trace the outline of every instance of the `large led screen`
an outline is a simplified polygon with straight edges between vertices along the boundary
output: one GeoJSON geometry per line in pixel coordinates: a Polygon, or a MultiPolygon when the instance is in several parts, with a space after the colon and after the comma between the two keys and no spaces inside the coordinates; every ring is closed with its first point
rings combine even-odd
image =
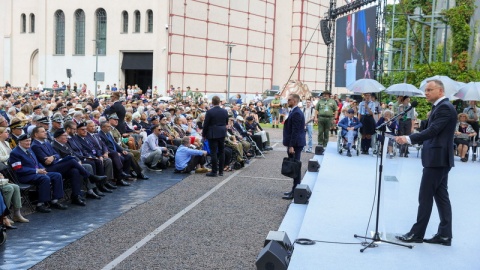
{"type": "Polygon", "coordinates": [[[345,87],[359,79],[366,78],[373,78],[375,66],[376,30],[376,6],[362,10],[336,20],[336,31],[335,75],[335,87],[345,87]]]}

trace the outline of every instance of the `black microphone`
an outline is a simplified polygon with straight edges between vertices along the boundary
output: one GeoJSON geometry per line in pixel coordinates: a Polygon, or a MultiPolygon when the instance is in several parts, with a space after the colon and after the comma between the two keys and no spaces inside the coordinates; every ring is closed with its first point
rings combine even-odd
{"type": "Polygon", "coordinates": [[[412,105],[403,112],[404,114],[408,112],[414,108],[418,105],[418,102],[416,101],[414,101],[410,104],[412,105]]]}

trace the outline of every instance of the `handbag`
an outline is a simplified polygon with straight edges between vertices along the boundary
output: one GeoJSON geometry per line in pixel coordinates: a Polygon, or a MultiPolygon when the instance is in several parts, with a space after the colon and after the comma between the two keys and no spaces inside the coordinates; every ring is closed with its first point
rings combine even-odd
{"type": "Polygon", "coordinates": [[[281,174],[283,175],[292,178],[299,178],[301,175],[301,170],[302,162],[293,158],[285,157],[284,158],[282,163],[281,174]]]}

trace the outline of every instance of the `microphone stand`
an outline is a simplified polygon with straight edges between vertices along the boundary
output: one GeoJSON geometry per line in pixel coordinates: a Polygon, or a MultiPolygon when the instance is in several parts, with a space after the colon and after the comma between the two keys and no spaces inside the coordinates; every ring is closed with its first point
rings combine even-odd
{"type": "MultiPolygon", "coordinates": [[[[370,240],[372,241],[359,251],[363,253],[366,249],[370,248],[379,247],[375,242],[382,242],[394,245],[406,247],[412,249],[414,245],[409,245],[383,240],[380,238],[379,227],[380,204],[381,196],[382,179],[383,167],[383,148],[384,142],[381,147],[380,156],[380,162],[378,172],[378,181],[377,198],[376,219],[375,232],[373,237],[360,236],[361,235],[354,234],[354,238],[362,238],[366,240],[370,240]]],[[[398,114],[388,121],[386,121],[382,124],[376,128],[376,131],[380,131],[383,138],[385,138],[385,127],[394,120],[404,115],[416,106],[410,106],[408,109],[398,114]]]]}

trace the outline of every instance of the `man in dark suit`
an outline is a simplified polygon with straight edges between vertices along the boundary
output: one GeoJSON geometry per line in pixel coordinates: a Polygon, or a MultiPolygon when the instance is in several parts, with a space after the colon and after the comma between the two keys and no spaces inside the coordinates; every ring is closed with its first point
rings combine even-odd
{"type": "Polygon", "coordinates": [[[212,98],[212,103],[214,107],[207,111],[205,116],[204,125],[202,133],[203,138],[208,140],[210,151],[211,157],[212,171],[206,174],[207,176],[212,177],[216,177],[218,171],[218,175],[223,176],[223,172],[225,160],[225,148],[226,126],[228,123],[228,112],[224,109],[219,107],[220,103],[220,99],[217,95],[212,98]]]}
{"type": "Polygon", "coordinates": [[[61,173],[51,172],[47,172],[41,163],[37,159],[35,155],[30,151],[31,139],[25,134],[18,137],[18,146],[14,148],[10,154],[9,162],[18,177],[19,182],[22,183],[29,184],[37,186],[38,194],[38,202],[36,208],[36,212],[47,213],[52,211],[43,203],[51,201],[50,206],[57,209],[64,210],[68,207],[58,202],[59,199],[63,197],[63,185],[61,173]]]}
{"type": "Polygon", "coordinates": [[[454,107],[444,95],[445,90],[442,82],[437,80],[433,80],[428,82],[425,88],[425,93],[427,100],[433,104],[432,110],[425,128],[422,132],[413,134],[408,136],[402,136],[396,137],[396,142],[402,144],[417,144],[423,142],[423,149],[421,155],[424,169],[419,192],[419,204],[417,216],[417,221],[412,227],[410,231],[404,235],[396,237],[402,241],[420,243],[424,242],[450,246],[452,235],[452,211],[448,191],[448,174],[450,170],[454,165],[454,158],[453,140],[457,119],[457,115],[454,107]],[[433,199],[435,200],[440,218],[440,222],[437,233],[431,239],[424,239],[424,237],[430,217],[433,205],[433,199]]]}
{"type": "Polygon", "coordinates": [[[351,149],[353,145],[354,149],[356,148],[355,143],[354,141],[358,134],[358,129],[362,127],[362,124],[357,117],[354,116],[354,110],[352,109],[348,109],[347,113],[347,117],[343,118],[338,124],[338,126],[342,128],[341,135],[341,136],[347,143],[346,147],[347,151],[347,156],[351,157],[351,149]]]}
{"type": "Polygon", "coordinates": [[[126,132],[124,119],[125,119],[126,110],[124,106],[120,100],[120,92],[113,92],[111,96],[111,102],[113,102],[113,104],[109,107],[105,109],[104,114],[106,115],[110,115],[115,113],[118,117],[118,123],[116,127],[120,133],[120,134],[124,134],[126,132]]]}
{"type": "MultiPolygon", "coordinates": [[[[283,145],[287,147],[287,153],[290,158],[294,157],[296,160],[300,160],[302,150],[306,144],[305,119],[302,110],[298,108],[298,104],[300,101],[299,95],[295,94],[291,94],[288,98],[288,107],[291,109],[286,120],[285,120],[283,132],[283,145]]],[[[295,187],[299,184],[301,180],[301,176],[293,179],[293,185],[291,191],[285,193],[283,199],[289,200],[293,199],[293,195],[295,187]]]]}
{"type": "Polygon", "coordinates": [[[100,129],[99,136],[103,143],[107,146],[108,150],[108,156],[112,161],[114,169],[114,175],[116,180],[117,178],[116,185],[119,186],[130,186],[130,184],[123,180],[129,177],[129,174],[132,160],[132,156],[126,151],[118,144],[115,141],[110,133],[111,127],[110,123],[105,121],[100,124],[100,129]]]}

